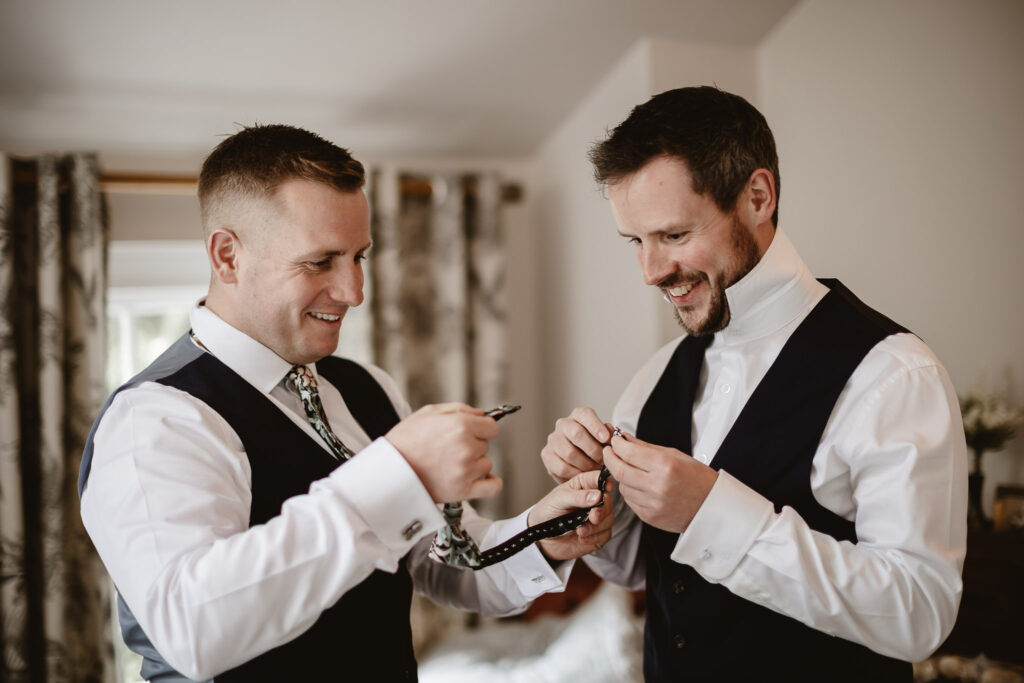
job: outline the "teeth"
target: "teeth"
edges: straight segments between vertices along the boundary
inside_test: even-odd
[[[693,287],[692,283],[691,285],[684,285],[668,289],[668,291],[671,295],[676,297],[683,296],[689,292]]]
[[[340,315],[333,315],[322,313],[318,313],[314,312],[310,314],[311,316],[325,321],[334,322],[340,319]]]

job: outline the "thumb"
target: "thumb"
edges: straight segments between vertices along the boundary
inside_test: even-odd
[[[600,492],[596,488],[586,489],[578,489],[564,488],[559,493],[556,499],[552,501],[555,506],[568,511],[574,509],[590,507],[598,503],[601,496]]]

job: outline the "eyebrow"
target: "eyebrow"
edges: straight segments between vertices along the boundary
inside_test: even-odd
[[[688,232],[692,230],[692,228],[684,227],[682,225],[674,224],[665,227],[647,232],[645,234],[654,236]],[[621,237],[628,238],[635,238],[640,236],[636,234],[625,233],[618,229],[618,233]]]
[[[328,257],[342,256],[350,252],[337,250],[330,250],[326,251],[315,251],[302,254],[293,259],[298,262],[312,260],[317,260]],[[373,245],[372,240],[357,249],[352,253],[360,253],[369,250]]]

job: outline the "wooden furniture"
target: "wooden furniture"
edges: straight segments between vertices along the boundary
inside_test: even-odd
[[[973,657],[983,653],[990,659],[1024,665],[1024,534],[1019,531],[996,532],[984,529],[969,531],[966,558],[963,574],[964,592],[957,620],[952,633],[937,652]]]

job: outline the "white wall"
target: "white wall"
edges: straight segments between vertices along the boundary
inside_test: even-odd
[[[704,44],[687,44],[654,39],[651,43],[650,67],[652,72],[651,95],[680,87],[706,85],[715,85],[722,89],[742,96],[755,106],[759,106],[756,80],[755,49],[732,46]],[[658,307],[659,342],[668,341],[682,333],[668,304]]]
[[[645,41],[634,46],[544,142],[537,154],[536,222],[539,246],[536,263],[542,284],[542,298],[538,301],[543,345],[541,360],[545,373],[545,415],[549,431],[555,420],[580,404],[592,406],[606,421],[620,390],[640,362],[655,347],[657,298],[643,286],[629,246],[618,234],[606,201],[594,180],[587,156],[588,149],[650,94],[650,45]]]
[[[1017,296],[1024,288],[1024,224],[1018,204],[1022,183],[1024,88],[1024,4],[1016,0],[955,1],[941,0],[867,1],[807,0],[790,13],[762,43],[757,56],[762,109],[776,134],[780,155],[782,184],[780,221],[816,275],[840,277],[866,301],[919,334],[938,353],[962,394],[986,367],[993,387],[1008,378],[1016,401],[1024,404],[1024,308]],[[1005,453],[986,456],[987,500],[997,482],[1024,481],[1024,440],[1018,436]]]

